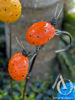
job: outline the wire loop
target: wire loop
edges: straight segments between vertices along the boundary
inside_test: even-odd
[[[68,45],[64,48],[60,50],[56,50],[55,53],[58,53],[66,51],[69,49],[72,43],[72,38],[70,34],[71,33],[65,32],[67,31],[56,30],[56,35],[60,35],[60,37],[63,35],[65,35],[69,37],[69,41],[70,40]]]

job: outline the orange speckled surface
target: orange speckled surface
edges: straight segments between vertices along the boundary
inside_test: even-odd
[[[19,0],[0,0],[0,21],[2,21],[8,23],[12,23],[18,20],[21,14],[21,4]]]
[[[13,79],[17,81],[21,81],[25,79],[28,72],[29,61],[27,57],[23,56],[22,53],[16,53],[16,54],[12,56],[9,62],[8,69],[8,71],[10,75]]]
[[[26,38],[29,43],[36,46],[40,46],[48,42],[48,40],[52,39],[55,35],[56,31],[55,33],[55,29],[50,23],[46,22],[36,22],[38,23],[34,23],[28,30],[26,34]]]

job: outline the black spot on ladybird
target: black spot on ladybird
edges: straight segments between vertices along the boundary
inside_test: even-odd
[[[46,33],[46,30],[45,31]]]
[[[21,61],[18,62],[21,63]]]
[[[34,41],[33,44],[35,44]]]
[[[24,77],[24,75],[21,76]]]
[[[15,76],[14,78],[16,78]]]
[[[14,64],[11,65],[14,66]]]
[[[46,26],[44,25],[43,25],[44,27]]]
[[[31,38],[31,33],[30,36]]]
[[[6,11],[8,9],[5,8],[4,10]]]
[[[39,38],[39,36],[36,37]]]
[[[17,4],[13,5],[16,6],[16,5]]]

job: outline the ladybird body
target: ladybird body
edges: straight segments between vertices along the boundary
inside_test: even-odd
[[[0,0],[0,20],[7,23],[12,23],[18,20],[21,14],[21,4],[19,0]]]
[[[25,79],[27,75],[28,71],[29,61],[27,57],[23,56],[23,54],[21,53],[16,53],[16,54],[12,56],[9,62],[8,69],[8,71],[10,75],[13,79],[17,81],[21,81]]]
[[[53,27],[54,26],[47,22],[36,22],[38,23],[34,23],[28,30],[26,34],[26,38],[29,43],[36,46],[40,46],[45,44],[49,41],[47,40],[50,40],[54,37],[56,32],[55,33],[55,28]]]

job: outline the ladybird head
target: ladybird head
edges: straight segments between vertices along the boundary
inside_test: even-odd
[[[24,56],[28,56],[29,52],[27,49],[23,49],[22,54]]]

